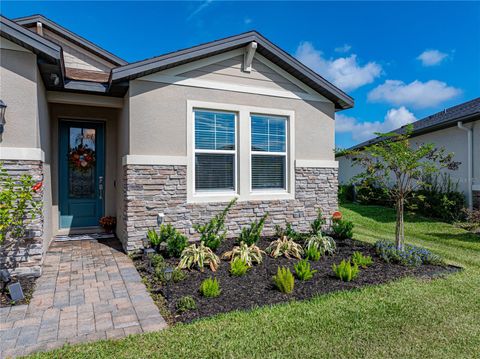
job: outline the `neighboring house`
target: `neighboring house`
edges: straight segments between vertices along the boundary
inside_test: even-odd
[[[476,99],[457,105],[417,121],[413,123],[413,133],[412,143],[434,143],[438,148],[444,147],[448,153],[454,153],[454,160],[461,163],[457,171],[446,171],[454,182],[458,182],[458,190],[465,194],[466,201],[469,207],[480,208],[480,97]],[[357,166],[353,166],[350,160],[344,156],[336,156],[339,163],[339,180],[341,184],[347,184],[362,169]],[[375,138],[350,148],[353,149],[360,149],[379,140]],[[406,128],[402,127],[391,132],[401,132]]]
[[[249,32],[130,64],[40,15],[13,20],[1,17],[1,98],[7,105],[4,130],[0,144],[0,159],[12,173],[29,173],[44,183],[40,199],[43,203],[43,215],[33,226],[35,241],[19,244],[16,252],[6,252],[7,262],[18,261],[17,274],[40,274],[43,255],[53,237],[62,234],[98,231],[99,218],[105,215],[115,216],[117,220],[116,232],[126,252],[142,248],[147,229],[158,225],[159,218],[190,234],[194,223],[205,222],[222,209],[231,198],[238,197],[238,203],[229,215],[227,225],[230,234],[238,233],[241,227],[268,212],[270,216],[265,229],[266,233],[272,233],[274,225],[289,222],[304,230],[320,208],[327,215],[337,208],[338,165],[334,157],[334,112],[353,107],[353,99],[256,32]]]

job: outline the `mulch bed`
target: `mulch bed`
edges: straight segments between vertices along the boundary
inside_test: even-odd
[[[0,307],[6,307],[15,305],[28,304],[33,294],[35,288],[35,284],[36,278],[32,277],[19,277],[21,278],[13,279],[11,283],[20,282],[25,298],[25,299],[21,301],[13,302],[10,297],[6,287],[4,293],[1,292],[2,284],[0,284]]]
[[[278,266],[287,266],[294,274],[293,265],[299,260],[280,257],[275,259],[265,255],[263,263],[252,268],[243,277],[235,277],[230,275],[228,261],[222,260],[219,269],[215,273],[206,267],[203,273],[196,270],[189,271],[186,279],[177,283],[171,283],[169,294],[166,304],[176,322],[189,322],[196,319],[235,310],[244,310],[266,305],[311,298],[318,294],[323,294],[336,291],[347,290],[388,282],[406,276],[411,276],[428,279],[457,271],[459,267],[426,265],[415,268],[386,263],[378,257],[372,245],[354,240],[337,240],[337,252],[332,256],[324,256],[318,261],[312,261],[310,266],[318,271],[310,281],[301,281],[295,278],[295,287],[292,294],[283,294],[274,287],[272,277],[276,272]],[[353,282],[343,282],[334,276],[332,270],[332,264],[337,264],[343,259],[348,259],[356,250],[372,257],[374,263],[366,269],[361,269],[359,276]],[[166,287],[155,282],[148,270],[148,262],[138,257],[133,259],[141,275],[149,282],[150,290],[154,293],[166,294]],[[220,296],[215,298],[204,298],[199,292],[200,285],[203,280],[214,276],[218,279],[222,291]],[[192,296],[197,304],[197,309],[181,313],[176,313],[176,301],[185,296]],[[232,248],[235,244],[234,238],[223,242],[217,252],[219,256]],[[263,238],[256,244],[264,250],[269,244],[272,238]],[[178,260],[168,260],[173,267],[178,263]]]

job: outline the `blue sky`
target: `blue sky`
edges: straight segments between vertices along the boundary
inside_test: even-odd
[[[1,13],[11,18],[40,13],[128,61],[135,61],[254,29],[340,87],[355,99],[355,108],[337,114],[336,144],[340,147],[346,147],[370,138],[375,131],[386,131],[437,112],[445,108],[480,96],[480,2],[474,2],[267,2],[225,2],[209,1],[187,2],[91,2],[49,2],[45,1],[25,2],[2,2]]]

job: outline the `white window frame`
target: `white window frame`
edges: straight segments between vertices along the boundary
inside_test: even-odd
[[[288,156],[289,150],[289,117],[270,114],[261,113],[257,113],[251,112],[249,118],[250,116],[250,130],[252,126],[252,117],[255,116],[273,117],[280,118],[285,120],[285,152],[255,151],[251,151],[252,145],[252,139],[253,135],[254,134],[250,133],[250,144],[249,148],[250,152],[250,193],[255,194],[262,195],[283,194],[288,193],[289,189],[289,160]],[[280,157],[281,156],[285,157],[285,188],[282,189],[278,188],[273,188],[253,189],[253,180],[252,159],[253,155],[276,156]]]
[[[200,196],[204,195],[221,196],[229,196],[231,197],[236,195],[238,191],[238,138],[237,126],[238,120],[238,115],[235,111],[216,110],[209,108],[197,108],[193,108],[193,165],[194,195]],[[195,112],[200,112],[221,113],[234,115],[234,150],[218,150],[196,149],[195,137],[196,133],[195,122]],[[196,154],[225,154],[234,155],[234,189],[230,191],[222,189],[214,190],[216,189],[208,190],[197,190],[195,184],[195,168]]]
[[[229,202],[235,196],[239,201],[266,200],[290,200],[295,198],[295,112],[291,110],[224,103],[209,102],[192,100],[187,100],[187,129],[186,133],[187,139],[187,203]],[[195,133],[194,129],[195,117],[194,110],[233,113],[237,114],[235,132],[236,130],[236,154],[235,158],[236,168],[236,191],[228,192],[204,191],[195,191]],[[287,139],[286,190],[251,190],[251,114],[283,117],[287,118]]]

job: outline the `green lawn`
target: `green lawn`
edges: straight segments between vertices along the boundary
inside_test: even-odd
[[[144,358],[151,357],[174,358],[325,358],[475,358],[480,354],[480,238],[447,224],[409,215],[406,219],[407,242],[423,246],[443,256],[450,262],[465,267],[464,271],[441,279],[431,280],[405,279],[385,285],[349,292],[343,292],[318,297],[312,300],[262,308],[249,312],[236,312],[186,325],[178,325],[162,332],[133,336],[117,341],[103,341],[85,345],[68,346],[50,353],[36,354],[40,358],[62,357],[95,358]],[[355,221],[355,238],[371,242],[385,238],[393,239],[394,229],[394,212],[386,208],[371,206],[346,205],[341,209],[346,218]]]

